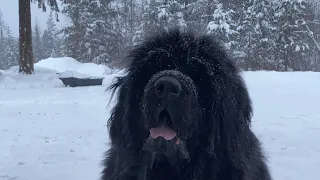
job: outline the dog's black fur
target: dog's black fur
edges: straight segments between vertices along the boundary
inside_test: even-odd
[[[112,112],[109,122],[111,145],[103,165],[102,180],[271,180],[270,174],[259,141],[250,128],[252,109],[251,101],[246,86],[237,69],[224,49],[208,35],[197,36],[192,33],[182,33],[177,30],[169,30],[145,40],[141,45],[133,49],[128,57],[131,62],[126,76],[120,78],[109,87],[115,91],[119,87],[117,103]],[[165,153],[154,155],[153,150],[143,148],[147,144],[157,150],[157,145],[148,143],[149,129],[158,123],[159,107],[164,108],[163,103],[154,94],[154,82],[164,75],[171,76],[180,82],[182,90],[178,100],[166,102],[167,107],[171,118],[172,128],[176,131],[178,136],[184,144],[174,148]],[[188,158],[177,156],[183,152],[188,152]]]

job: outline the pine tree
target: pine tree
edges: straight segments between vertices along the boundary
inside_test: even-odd
[[[35,24],[33,31],[33,39],[32,37],[33,45],[33,53],[34,61],[37,62],[44,58],[43,51],[43,47],[41,31],[39,26],[38,23],[37,18]]]
[[[207,33],[212,34],[217,38],[217,40],[225,44],[226,48],[228,49],[232,48],[235,44],[234,38],[236,40],[235,36],[239,33],[236,31],[236,24],[234,20],[232,18],[234,11],[232,10],[226,10],[224,9],[222,4],[220,3],[216,4],[214,10],[213,14],[208,14],[208,16],[210,20],[207,26]]]
[[[176,1],[162,1],[150,0],[144,8],[144,12],[142,15],[142,20],[140,23],[139,27],[135,33],[135,35],[132,40],[135,45],[139,44],[143,39],[152,34],[159,31],[167,30],[173,28],[180,28],[180,30],[184,31],[187,29],[187,25],[185,19],[184,20],[183,6],[180,2]]]
[[[277,19],[278,35],[276,43],[280,60],[281,70],[286,70],[284,71],[293,70],[299,70],[299,60],[305,56],[307,51],[308,51],[310,46],[307,41],[307,35],[298,32],[304,31],[304,26],[303,28],[305,22],[303,18],[306,14],[306,2],[303,0],[287,0],[282,2],[277,6],[275,15]]]
[[[32,49],[32,44],[31,23],[31,14],[30,1],[28,0],[19,0],[19,27],[20,53],[20,57],[19,72],[22,73],[29,74],[33,74],[34,69],[33,64],[33,58],[32,54],[33,50]]]
[[[164,1],[159,7],[158,13],[159,23],[160,21],[160,26],[167,30],[167,29],[179,27],[182,31],[186,30],[187,26],[186,21],[185,23],[184,15],[182,11],[184,6],[177,1]]]
[[[148,36],[159,31],[163,30],[163,26],[162,28],[160,24],[160,18],[159,20],[158,15],[159,11],[158,8],[161,4],[161,3],[155,0],[150,0],[144,7],[142,16],[142,20],[137,31],[135,33],[133,40],[134,45],[137,45],[144,39]]]
[[[57,57],[57,54],[58,52],[56,40],[58,39],[57,34],[57,29],[51,12],[50,14],[47,21],[47,28],[44,32],[42,37],[43,51],[43,58],[53,57]]]
[[[274,32],[275,28],[273,24],[273,5],[270,1],[266,0],[251,0],[247,8],[244,12],[244,16],[243,20],[238,28],[237,28],[241,36],[240,35],[237,41],[238,43],[238,48],[243,53],[241,65],[244,69],[248,70],[269,69],[274,65],[274,53],[273,53],[275,45]]]
[[[123,36],[123,42],[126,47],[132,46],[132,39],[134,35],[136,27],[137,27],[140,21],[140,18],[136,16],[138,15],[136,14],[141,14],[141,10],[138,3],[140,1],[132,0],[125,0],[118,2],[117,3],[117,7],[113,6],[110,6],[118,12],[122,12],[115,17],[114,21],[118,29],[121,29],[121,33]],[[142,0],[140,3],[144,3]]]
[[[86,24],[85,18],[83,18],[83,14],[85,14],[88,3],[87,1],[83,1],[77,0],[73,3],[68,1],[64,2],[64,8],[62,11],[66,16],[70,18],[71,21],[71,25],[63,29],[62,30],[63,36],[63,40],[62,53],[64,56],[68,56],[76,59],[82,62],[83,62],[86,61],[81,59],[81,54],[86,50],[81,46],[82,44],[82,40],[85,34],[85,28],[84,24]]]
[[[261,69],[274,69],[274,63],[275,57],[273,52],[275,51],[275,41],[274,34],[276,33],[275,28],[273,23],[274,17],[273,5],[272,1],[266,0],[251,0],[252,3],[249,9],[251,12],[250,14],[253,27],[253,44],[255,45],[250,48],[253,49],[253,56],[250,58],[252,62],[252,68],[256,70]]]
[[[108,63],[110,59],[119,59],[123,54],[123,45],[124,45],[121,26],[117,20],[117,16],[119,16],[116,5],[114,8],[108,1],[92,0],[93,1],[67,2],[64,12],[72,20],[72,25],[64,29],[65,54],[68,54],[82,62]]]
[[[17,66],[19,61],[19,55],[18,42],[16,38],[12,36],[12,32],[9,27],[8,25],[5,29],[5,40],[4,45],[5,43],[5,48],[3,52],[2,53],[4,57],[4,64],[6,65],[6,69],[11,67],[13,66]]]
[[[311,43],[310,51],[305,59],[306,63],[305,62],[306,65],[303,70],[307,70],[320,71],[320,8],[320,4],[316,4],[316,2],[309,2],[311,1],[307,2],[307,16],[303,18],[306,20],[305,27],[306,31],[304,32],[308,34],[310,45]]]
[[[61,36],[59,36],[61,32],[59,31],[58,30],[57,35],[55,41],[55,56],[57,57],[61,57],[65,56],[63,54],[63,40]]]
[[[29,74],[33,74],[34,68],[33,61],[33,57],[32,38],[31,17],[31,12],[30,1],[33,1],[31,0],[19,0],[19,51],[20,49],[19,72],[22,73]],[[57,12],[59,11],[58,7],[57,2],[56,0],[48,0],[48,3],[52,10],[56,11]],[[33,2],[38,2],[38,7],[43,9],[43,11],[46,11],[46,7],[45,0],[36,0]],[[58,17],[56,12],[57,21]]]
[[[0,69],[7,69],[15,65],[17,65],[18,61],[19,53],[18,55],[19,50],[16,48],[18,48],[17,39],[12,36],[12,33],[8,25],[3,21],[1,10],[0,12],[0,57]]]
[[[111,58],[118,59],[123,55],[121,49],[123,49],[122,45],[125,43],[122,41],[123,37],[121,34],[121,26],[113,25],[113,23],[118,21],[112,21],[112,17],[116,17],[118,14],[117,9],[108,6],[108,4],[102,4],[99,0],[95,0],[90,3],[88,7],[88,13],[87,17],[89,24],[87,24],[85,38],[85,46],[87,50],[83,57],[91,60],[89,61],[99,64],[107,64]],[[105,14],[101,14],[102,11]]]
[[[5,34],[4,36],[5,31],[5,27],[6,25],[3,19],[3,15],[0,9],[0,52],[4,52],[5,50]],[[5,61],[5,57],[4,57],[3,53],[0,53],[0,69],[5,69],[6,65],[4,61]]]

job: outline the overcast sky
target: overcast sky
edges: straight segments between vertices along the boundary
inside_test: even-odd
[[[0,8],[3,15],[4,16],[4,20],[10,27],[14,36],[18,36],[19,31],[18,28],[19,23],[18,0],[0,0]],[[46,22],[50,12],[49,8],[48,7],[47,12],[42,12],[42,9],[38,9],[37,4],[31,3],[31,7],[32,11],[31,10],[32,20],[32,27],[34,26],[35,22],[36,18],[42,30],[43,31],[46,27]],[[67,23],[67,18],[60,13],[59,14],[59,18],[60,22],[56,22],[58,28],[64,27]]]

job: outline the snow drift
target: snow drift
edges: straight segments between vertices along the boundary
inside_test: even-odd
[[[92,63],[82,63],[70,57],[65,57],[63,58],[50,58],[42,60],[35,64],[35,67],[46,68],[53,69],[58,72],[71,71],[75,71],[79,73],[84,74],[95,76],[104,76],[112,73],[111,69],[103,65],[99,65]]]
[[[109,78],[113,77],[113,74],[118,74],[122,72],[117,73],[117,70],[111,69],[103,65],[99,65],[92,63],[81,63],[74,59],[69,57],[64,57],[62,58],[51,58],[45,59],[40,61],[34,65],[34,75],[27,75],[19,74],[19,67],[15,66],[5,71],[1,71],[0,80],[0,89],[4,89],[29,88],[45,88],[60,87],[64,87],[63,83],[59,78],[59,76],[69,74],[73,74],[79,77],[100,77],[107,78],[107,80],[102,83],[107,82]]]

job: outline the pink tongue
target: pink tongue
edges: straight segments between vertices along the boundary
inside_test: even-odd
[[[163,127],[152,128],[150,129],[150,133],[151,137],[155,139],[159,137],[160,136],[166,139],[167,140],[172,140],[177,134],[176,132],[169,128],[162,126]]]

